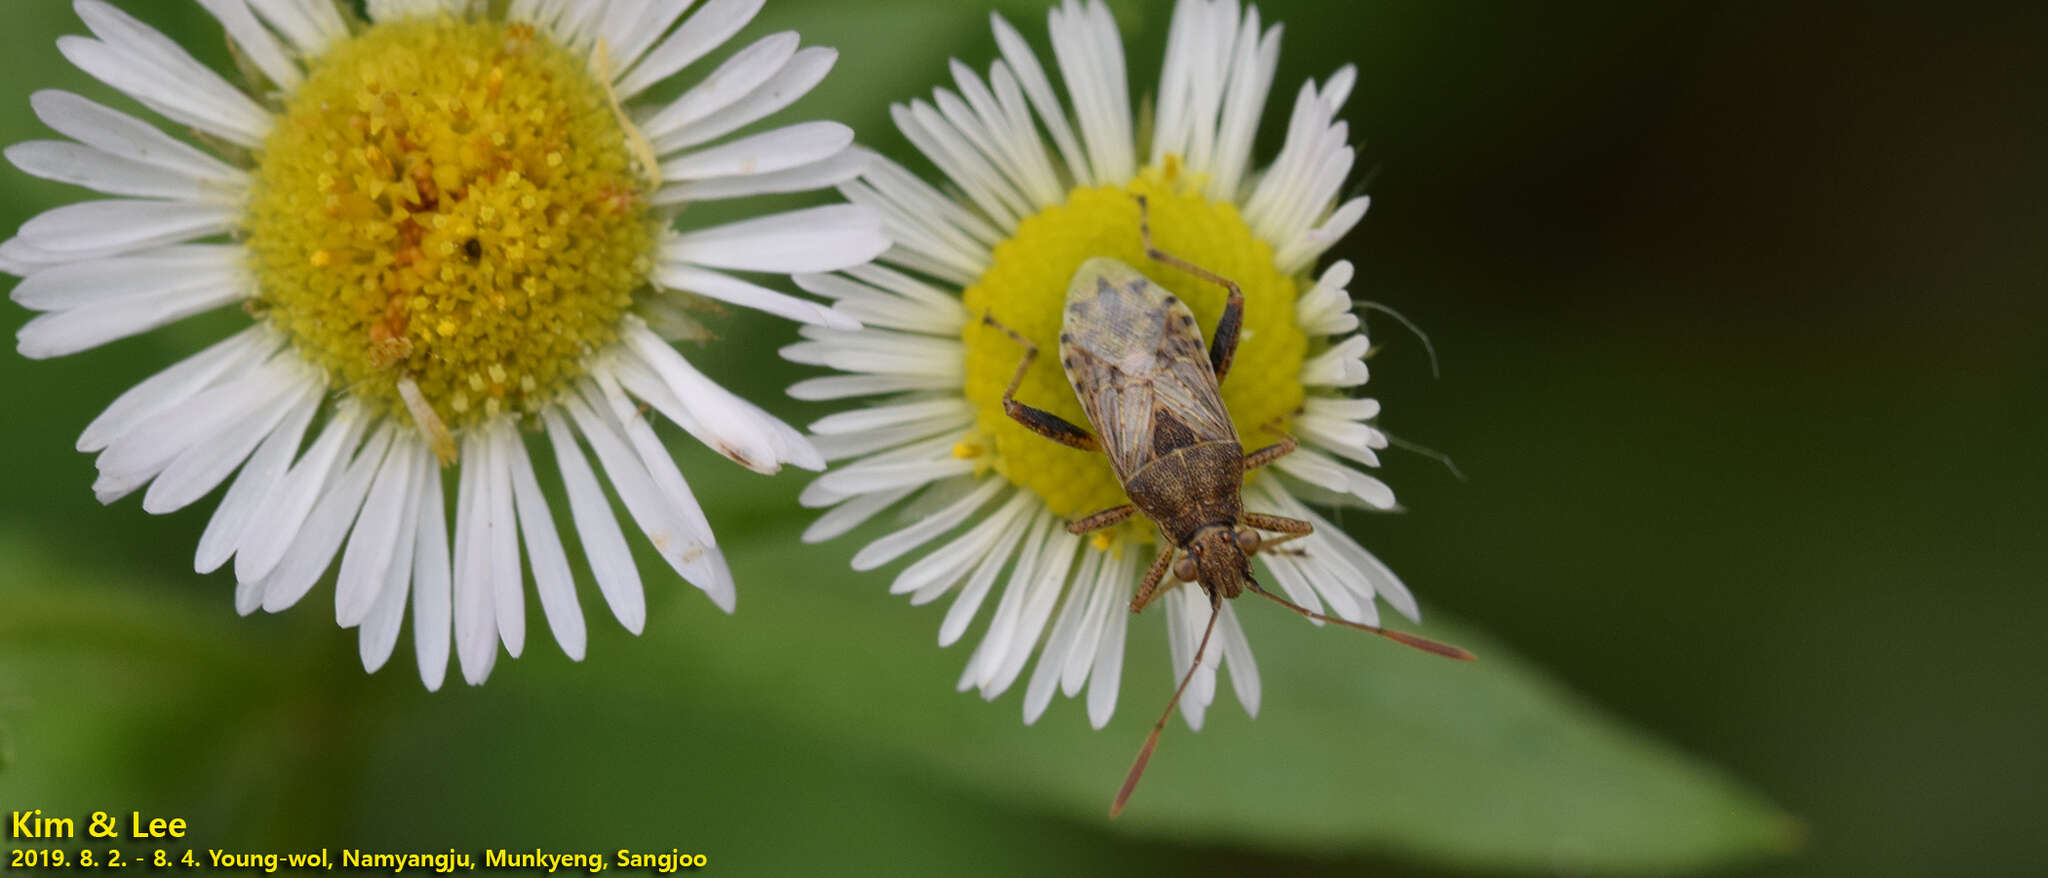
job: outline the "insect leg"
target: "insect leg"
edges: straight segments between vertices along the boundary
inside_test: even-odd
[[[1310,534],[1305,532],[1303,533],[1290,533],[1274,539],[1263,541],[1258,551],[1262,554],[1271,554],[1298,557],[1305,555],[1305,550],[1300,547],[1295,547],[1280,549],[1275,548],[1289,542],[1300,539]]]
[[[1097,512],[1067,524],[1066,528],[1069,533],[1079,535],[1103,529],[1120,523],[1132,517],[1137,511],[1135,506],[1130,503]]]
[[[1243,471],[1251,471],[1268,465],[1294,451],[1298,446],[1297,441],[1291,437],[1283,437],[1281,441],[1256,450],[1244,456],[1242,464]]]
[[[1094,452],[1101,450],[1093,434],[1052,413],[1020,403],[1013,397],[1039,352],[1034,343],[985,313],[982,322],[1001,331],[1025,348],[1025,353],[1002,397],[1005,413],[1030,430],[1062,444],[1084,451]]]
[[[1314,531],[1314,525],[1306,521],[1275,515],[1252,512],[1245,512],[1242,520],[1250,526],[1264,530],[1295,535],[1306,535]]]
[[[1135,195],[1139,206],[1141,235],[1148,257],[1225,288],[1229,294],[1226,306],[1211,339],[1210,358],[1214,374],[1219,383],[1226,377],[1237,347],[1244,311],[1244,296],[1236,283],[1213,272],[1195,265],[1180,257],[1164,252],[1153,245],[1149,224],[1149,204],[1145,195]]]
[[[1157,597],[1166,592],[1160,586],[1177,550],[1169,545],[1158,557],[1148,570],[1135,593],[1130,605],[1132,613],[1139,613]]]

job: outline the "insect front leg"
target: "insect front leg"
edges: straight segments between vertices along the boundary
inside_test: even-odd
[[[1243,513],[1243,522],[1258,529],[1299,536],[1307,535],[1314,531],[1314,526],[1311,522],[1275,515],[1252,512]]]
[[[1244,456],[1242,463],[1242,470],[1248,472],[1268,465],[1294,451],[1298,446],[1297,441],[1291,437],[1283,437],[1281,441],[1256,450]]]
[[[1133,504],[1126,504],[1097,512],[1066,524],[1067,531],[1072,534],[1081,535],[1113,526],[1131,518],[1138,511]]]
[[[1209,354],[1213,372],[1219,384],[1224,380],[1235,354],[1242,324],[1245,299],[1240,288],[1236,283],[1213,272],[1195,265],[1183,258],[1164,252],[1153,245],[1149,224],[1149,205],[1146,195],[1135,195],[1139,206],[1141,238],[1149,258],[1223,287],[1228,291],[1228,298],[1225,309],[1212,336]]]
[[[1052,413],[1019,402],[1013,397],[1039,352],[1035,343],[984,313],[983,323],[1005,333],[1025,349],[1025,353],[1001,399],[1006,414],[1030,430],[1062,444],[1084,451],[1095,452],[1100,450],[1099,442],[1088,431]]]
[[[1147,571],[1132,599],[1130,606],[1132,614],[1139,613],[1157,597],[1166,591],[1160,587],[1165,575],[1177,551],[1175,547],[1167,546],[1160,554]]]

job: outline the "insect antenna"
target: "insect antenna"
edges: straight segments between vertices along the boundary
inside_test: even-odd
[[[1248,588],[1308,618],[1328,622],[1378,635],[1422,651],[1461,661],[1473,661],[1477,658],[1467,650],[1404,632],[1362,624],[1310,611],[1282,597],[1267,591],[1255,583],[1247,582]]]
[[[1195,653],[1189,669],[1184,675],[1162,714],[1151,731],[1113,802],[1108,816],[1115,818],[1123,809],[1145,770],[1162,732],[1195,673],[1200,669],[1205,650],[1220,614],[1221,592],[1210,591],[1212,614]]]
[[[1355,310],[1366,312],[1377,311],[1389,315],[1419,339],[1429,359],[1433,379],[1441,379],[1437,354],[1429,337],[1418,325],[1391,307],[1377,302],[1363,301],[1354,306]]]

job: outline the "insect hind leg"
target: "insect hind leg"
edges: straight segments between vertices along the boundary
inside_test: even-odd
[[[1134,195],[1139,207],[1139,221],[1141,236],[1148,257],[1163,264],[1176,268],[1227,289],[1228,299],[1224,311],[1212,336],[1209,354],[1213,372],[1220,385],[1228,372],[1238,344],[1243,318],[1245,299],[1238,284],[1209,270],[1195,265],[1183,258],[1161,250],[1153,244],[1149,221],[1149,203],[1145,194]]]
[[[1037,345],[985,312],[981,322],[1003,332],[1024,348],[1025,353],[1018,365],[1002,397],[1005,414],[1025,427],[1049,439],[1080,450],[1092,452],[1099,451],[1100,447],[1095,437],[1086,430],[1052,413],[1018,402],[1014,395],[1038,354]]]

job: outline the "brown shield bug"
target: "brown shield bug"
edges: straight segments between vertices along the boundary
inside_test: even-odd
[[[1212,613],[1191,665],[1147,739],[1111,807],[1111,817],[1121,812],[1144,770],[1173,709],[1199,667],[1223,601],[1251,590],[1308,617],[1366,631],[1440,656],[1469,661],[1474,657],[1465,650],[1407,633],[1355,623],[1312,612],[1262,588],[1251,573],[1250,557],[1313,532],[1311,522],[1244,510],[1241,495],[1245,474],[1285,456],[1297,447],[1291,437],[1246,454],[1219,391],[1236,351],[1245,301],[1238,284],[1152,246],[1147,199],[1139,195],[1140,231],[1148,258],[1225,288],[1229,299],[1207,350],[1191,310],[1176,296],[1126,264],[1105,257],[1084,261],[1069,283],[1059,342],[1062,365],[1095,433],[1015,399],[1015,393],[1039,351],[1034,343],[985,314],[984,322],[1004,332],[1024,348],[1024,356],[1002,398],[1005,412],[1028,429],[1073,448],[1105,454],[1131,503],[1103,510],[1068,524],[1068,532],[1079,534],[1115,526],[1142,512],[1156,527],[1168,545],[1142,578],[1130,607],[1137,614],[1164,592],[1162,581],[1169,571],[1181,582],[1199,582],[1210,599]],[[1260,531],[1282,534],[1269,540]]]

